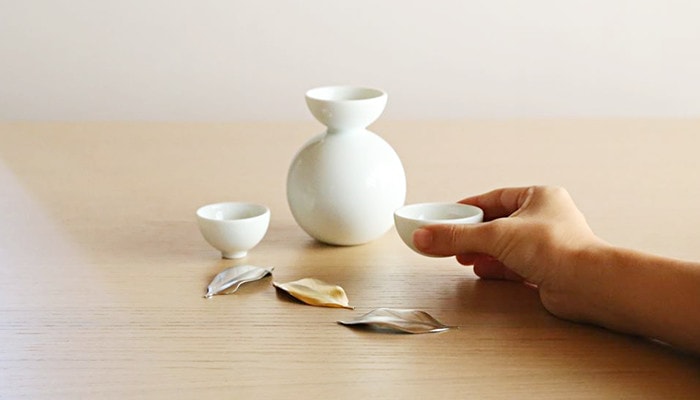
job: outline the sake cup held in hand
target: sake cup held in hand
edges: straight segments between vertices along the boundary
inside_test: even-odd
[[[224,202],[203,206],[196,211],[199,228],[205,240],[212,246],[221,252],[223,258],[232,259],[245,257],[248,251],[255,247],[264,237],[268,229],[270,218],[270,210],[265,206],[256,204],[236,202]]]
[[[423,203],[407,205],[396,210],[394,214],[394,220],[397,231],[399,235],[406,245],[420,254],[430,256],[434,256],[423,253],[416,249],[413,243],[413,232],[424,226],[442,224],[471,224],[483,221],[483,211],[479,208],[475,206],[458,203],[438,202],[436,203]]]

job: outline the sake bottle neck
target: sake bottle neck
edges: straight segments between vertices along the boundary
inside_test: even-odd
[[[327,131],[326,129],[327,134],[341,135],[352,134],[359,134],[366,131],[366,127],[350,127],[352,128],[345,127],[341,128],[335,127],[327,127]]]

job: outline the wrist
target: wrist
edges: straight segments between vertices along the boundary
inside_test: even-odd
[[[556,272],[556,279],[547,279],[547,283],[540,288],[540,296],[545,307],[554,314],[562,318],[580,322],[599,324],[606,319],[609,312],[609,306],[614,299],[610,297],[615,295],[614,285],[616,272],[611,260],[615,251],[614,247],[600,240],[596,240],[585,246],[568,251],[566,256],[562,257]]]
[[[559,316],[576,321],[590,323],[620,332],[652,338],[695,351],[700,353],[700,313],[697,306],[697,295],[700,291],[700,265],[612,246],[601,242],[576,252],[570,259],[568,282],[562,286],[564,296],[553,296],[554,304],[560,308]]]

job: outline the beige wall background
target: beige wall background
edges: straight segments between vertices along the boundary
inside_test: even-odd
[[[533,0],[451,1],[356,0],[352,1],[308,0],[304,1],[124,0],[117,1],[57,0],[0,0],[0,120],[201,120],[205,121],[311,119],[302,100],[305,89],[326,84],[357,84],[381,87],[391,96],[384,119],[560,117],[700,117],[700,2],[694,0],[578,1]]]

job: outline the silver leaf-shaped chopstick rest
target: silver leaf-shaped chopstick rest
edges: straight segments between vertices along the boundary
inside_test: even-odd
[[[230,294],[235,292],[243,284],[261,279],[271,274],[274,268],[265,268],[249,265],[241,265],[228,268],[216,275],[207,288],[207,293],[203,296],[206,298],[221,294]]]
[[[379,308],[352,320],[348,321],[338,321],[338,323],[347,326],[360,325],[364,325],[386,330],[416,334],[441,332],[454,328],[443,324],[424,311],[408,309],[401,309]]]

